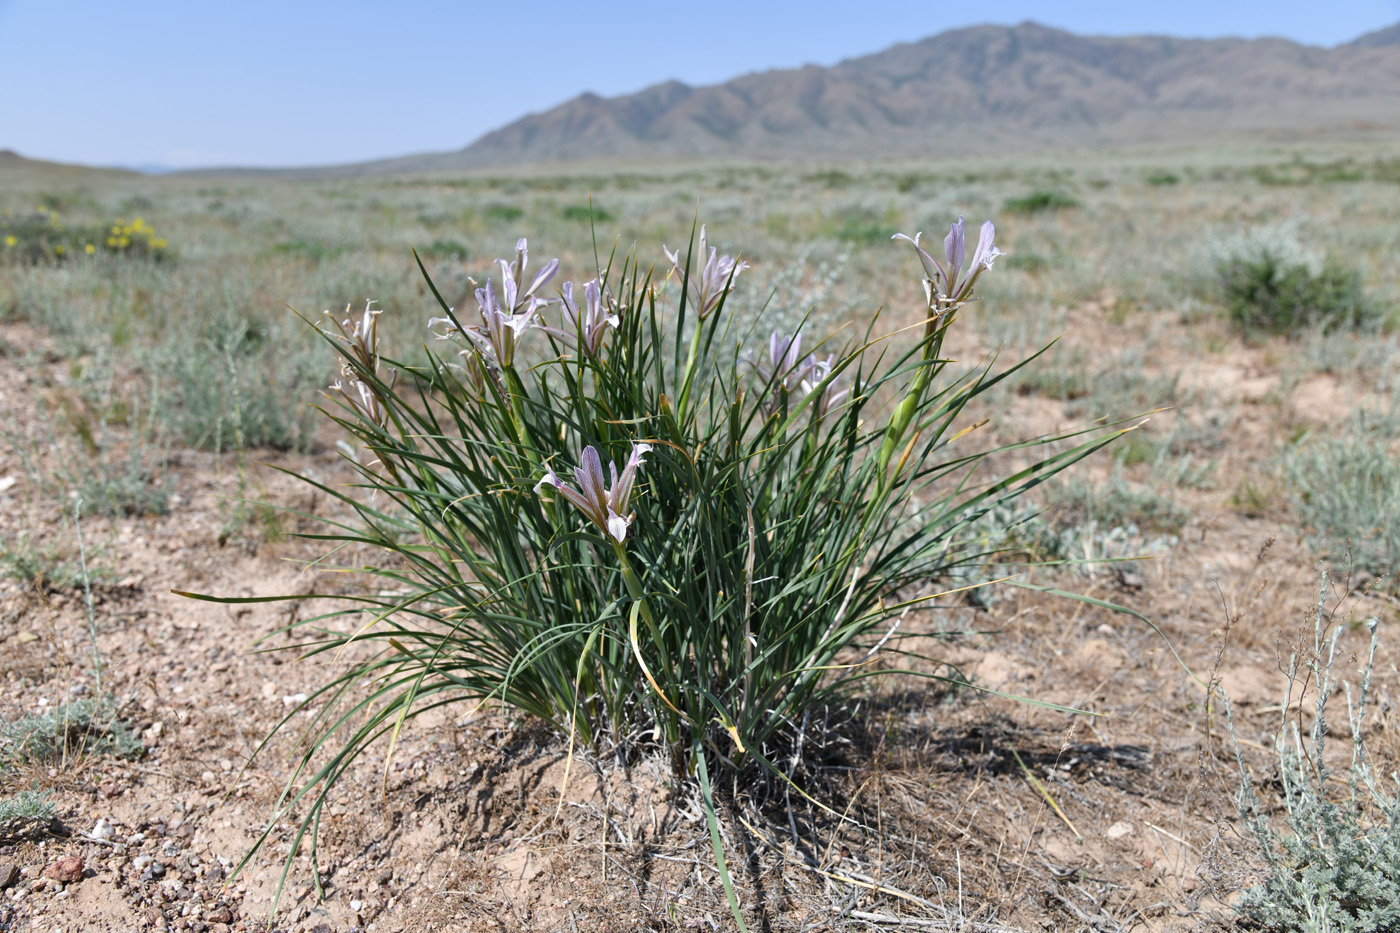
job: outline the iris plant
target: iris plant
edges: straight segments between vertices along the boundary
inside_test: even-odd
[[[515,262],[498,259],[502,274],[502,297],[498,299],[494,283],[489,277],[484,287],[474,290],[482,324],[457,331],[457,324],[451,316],[431,318],[428,323],[429,327],[448,324],[449,330],[437,336],[446,340],[458,333],[469,339],[481,352],[490,354],[497,365],[509,368],[513,363],[517,341],[523,333],[539,326],[538,310],[549,301],[536,295],[553,278],[560,264],[557,258],[538,271],[527,285],[525,280],[528,257],[527,239],[523,237],[517,241]]]
[[[551,334],[578,351],[575,361],[544,353],[522,366],[515,356],[519,337],[536,326],[558,260],[528,275],[526,239],[518,240],[515,262],[499,261],[502,281],[475,290],[482,322],[467,329],[447,305],[431,325],[470,343],[465,368],[430,355],[404,390],[380,375],[376,308],[335,322],[325,333],[343,359],[339,391],[349,411],[335,420],[376,456],[378,465],[354,463],[360,484],[316,485],[339,505],[325,540],[386,557],[378,567],[355,567],[380,579],[328,611],[289,624],[319,626],[318,651],[366,645],[307,700],[315,741],[290,776],[287,793],[255,848],[269,842],[294,807],[302,817],[288,851],[317,830],[328,792],[381,735],[393,741],[406,721],[457,698],[496,702],[546,721],[597,753],[656,742],[668,751],[679,789],[698,782],[718,868],[738,927],[744,924],[725,866],[710,767],[727,767],[736,789],[750,765],[791,784],[794,771],[773,761],[802,755],[807,712],[839,701],[866,676],[907,613],[929,609],[928,583],[989,558],[968,525],[1116,437],[1106,430],[1084,440],[1076,431],[985,451],[967,449],[964,411],[1008,373],[984,368],[948,375],[941,341],[999,252],[988,222],[968,263],[960,219],[936,261],[912,237],[929,293],[925,333],[887,364],[864,353],[882,340],[872,315],[861,340],[822,360],[804,349],[801,334],[772,333],[764,356],[745,362],[714,344],[727,291],[744,264],[710,247],[703,227],[692,256],[666,251],[695,318],[693,330],[659,305],[651,276],[636,253],[600,269],[592,282],[560,287],[562,321]],[[583,450],[568,483],[544,462],[549,451],[574,442]],[[587,534],[565,526],[566,503],[587,519]],[[633,496],[651,445],[645,496]],[[630,443],[622,468],[604,457]],[[934,665],[926,676],[964,683]],[[1026,463],[1026,452],[1038,444],[1048,452]],[[365,624],[324,625],[343,615]],[[608,340],[606,366],[595,357]]]
[[[733,278],[749,267],[746,262],[739,261],[728,255],[718,255],[717,248],[708,246],[706,229],[702,224],[699,240],[699,254],[705,264],[699,271],[692,269],[688,275],[685,268],[690,257],[682,257],[680,251],[671,252],[663,245],[663,253],[671,263],[676,274],[681,277],[688,291],[692,310],[701,319],[706,318],[717,308],[727,292]]]
[[[620,475],[614,462],[608,463],[612,482],[609,487],[602,466],[601,458],[596,448],[590,445],[585,447],[582,454],[582,463],[573,470],[578,487],[574,488],[564,482],[549,468],[535,487],[536,494],[547,486],[557,490],[595,525],[620,545],[626,541],[633,516],[630,509],[630,500],[638,468],[644,464],[643,456],[653,448],[647,443],[634,443],[628,460]]]
[[[565,282],[561,289],[561,308],[562,328],[547,327],[543,329],[572,347],[577,347],[589,355],[596,354],[601,346],[609,328],[616,329],[620,324],[620,319],[613,309],[612,295],[605,295],[596,277],[584,285],[584,302],[581,309],[574,297],[574,286],[572,282]]]
[[[339,320],[328,311],[324,312],[338,332],[329,335],[345,348],[340,365],[340,378],[328,387],[359,413],[381,427],[386,426],[388,415],[375,388],[365,381],[362,374],[371,374],[377,378],[380,370],[378,319],[383,309],[373,308],[374,301],[368,301],[360,321],[351,321],[348,304],[345,318]],[[397,372],[391,371],[387,387],[392,388]]]
[[[956,223],[952,224],[944,242],[945,261],[940,262],[920,246],[921,232],[912,238],[902,234],[895,234],[892,238],[908,241],[913,245],[924,269],[924,284],[930,310],[937,314],[968,300],[977,280],[984,271],[991,268],[995,259],[1003,254],[994,244],[995,227],[989,219],[981,226],[977,248],[973,254],[970,267],[964,276],[965,246],[964,220],[961,216]]]

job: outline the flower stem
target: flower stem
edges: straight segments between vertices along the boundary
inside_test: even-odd
[[[690,344],[688,355],[676,408],[677,418],[678,423],[684,423],[685,416],[687,411],[698,358],[699,345],[702,334],[703,318],[697,315],[694,330]]]
[[[666,646],[660,636],[659,628],[652,613],[640,581],[630,563],[622,543],[613,540],[613,549],[618,559],[623,579],[652,640],[661,656],[661,664],[668,681],[674,673]],[[673,746],[678,739],[678,719],[668,716],[667,729],[667,739]],[[681,718],[685,716],[667,694],[660,691],[660,685],[653,681],[664,703]],[[639,655],[638,661],[645,665]]]

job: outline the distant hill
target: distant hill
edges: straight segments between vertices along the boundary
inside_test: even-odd
[[[135,177],[135,172],[119,169],[96,169],[85,166],[45,161],[27,158],[9,149],[0,149],[0,177],[11,178],[46,178],[69,177],[77,175],[128,176]]]
[[[1375,48],[1400,46],[1400,23],[1393,26],[1366,34],[1342,47],[1344,48]]]
[[[697,88],[671,80],[631,94],[607,99],[587,92],[544,113],[530,114],[454,152],[415,155],[357,164],[298,169],[200,169],[175,174],[262,177],[333,177],[438,172],[548,163],[881,159],[1061,148],[1332,135],[1400,135],[1400,23],[1331,49],[1279,39],[1180,39],[1160,36],[1086,37],[1028,22],[1013,27],[983,26],[955,30],[827,67],[809,66],[744,75],[722,84]],[[39,164],[0,152],[0,170]]]
[[[613,99],[586,93],[547,112],[529,115],[455,152],[394,159],[359,167],[372,172],[463,169],[528,163],[611,160],[883,157],[1101,144],[1356,128],[1400,130],[1400,24],[1330,50],[1279,39],[1182,39],[1154,36],[1120,38],[1086,37],[1028,22],[1012,27],[988,26],[959,29],[824,68],[816,66],[749,74],[719,85],[696,88],[674,80]]]

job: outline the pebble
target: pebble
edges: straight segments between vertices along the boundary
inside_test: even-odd
[[[73,883],[81,880],[83,876],[84,866],[82,858],[78,855],[61,858],[44,869],[44,876],[62,883]]]
[[[0,863],[0,890],[4,890],[14,885],[18,880],[20,876],[20,872],[17,865]]]
[[[303,693],[299,693],[292,695],[282,697],[283,705],[289,707],[303,703],[307,700],[307,695]]]
[[[352,912],[359,913],[363,907],[363,902],[359,900],[352,900],[349,905]]]
[[[107,841],[111,840],[114,836],[115,832],[113,826],[104,818],[99,818],[89,834],[92,838]]]
[[[144,855],[135,857],[132,862],[134,868],[138,871],[142,871],[151,866],[156,861],[152,856]]]
[[[1118,821],[1111,825],[1106,831],[1105,835],[1110,839],[1119,839],[1134,832],[1134,828],[1131,823],[1124,821]]]

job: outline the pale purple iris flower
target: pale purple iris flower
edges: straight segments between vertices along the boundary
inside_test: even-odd
[[[549,302],[535,294],[558,272],[559,260],[554,259],[535,274],[527,285],[525,278],[528,255],[527,239],[522,237],[517,241],[515,262],[499,259],[502,275],[502,298],[498,298],[494,282],[489,277],[484,287],[475,290],[482,326],[467,326],[461,333],[484,353],[488,351],[501,366],[511,366],[516,344],[523,333],[540,325],[538,318],[538,309]],[[448,339],[458,333],[449,316],[429,319],[429,327],[447,323],[449,330],[438,335],[440,339]]]
[[[373,308],[374,301],[368,301],[359,322],[351,319],[347,305],[345,319],[339,320],[328,311],[324,312],[339,333],[330,335],[346,347],[349,355],[378,378],[380,370],[379,341],[377,322],[382,309]],[[347,358],[342,358],[340,370],[341,377],[328,387],[340,395],[343,400],[366,418],[381,426],[387,423],[388,413],[375,391],[361,378],[360,373]],[[389,382],[391,388],[396,379],[397,371],[391,371]]]
[[[931,308],[937,313],[968,299],[977,280],[984,271],[991,268],[996,258],[1004,254],[994,244],[995,229],[990,219],[982,225],[977,246],[971,258],[971,262],[964,275],[965,249],[966,251],[964,221],[962,217],[951,226],[944,243],[945,262],[940,262],[920,246],[921,232],[912,238],[902,234],[895,234],[893,239],[902,239],[912,243],[925,271],[925,287]]]
[[[761,360],[751,363],[766,384],[777,386],[790,393],[795,393],[804,398],[814,392],[835,366],[835,355],[828,355],[823,361],[811,354],[803,357],[801,350],[802,338],[800,334],[789,337],[774,331],[770,337],[768,349],[768,363]],[[821,416],[847,395],[847,391],[837,389],[834,379],[814,402]]]
[[[615,329],[620,326],[620,318],[612,308],[611,293],[605,294],[598,280],[594,279],[584,285],[584,302],[581,309],[574,299],[573,282],[565,282],[561,290],[561,328],[544,327],[544,330],[572,347],[581,347],[589,355],[597,354],[609,327]]]
[[[663,252],[672,264],[676,274],[684,280],[689,293],[691,306],[703,321],[721,302],[735,277],[749,265],[727,255],[718,255],[716,248],[708,246],[706,228],[702,225],[699,240],[699,255],[705,264],[698,274],[693,268],[690,275],[686,276],[685,261],[678,250],[672,253],[663,245]]]
[[[810,355],[804,360],[801,353],[802,338],[800,334],[789,337],[774,331],[770,337],[768,349],[768,362],[759,361],[752,364],[766,383],[771,383],[789,391],[795,389],[804,377],[811,364],[813,359]]]
[[[557,490],[596,526],[619,544],[625,543],[633,517],[630,511],[630,500],[638,468],[643,465],[643,456],[652,449],[650,444],[634,442],[630,456],[621,474],[613,462],[608,463],[612,486],[607,486],[607,480],[598,451],[592,446],[585,447],[582,454],[582,463],[573,470],[577,489],[564,482],[548,467],[544,476],[534,488],[536,493],[547,487]]]
[[[817,391],[821,384],[831,373],[835,365],[835,355],[829,355],[823,360],[816,360],[809,357],[811,361],[804,376],[799,383],[799,391],[804,398]],[[838,389],[836,380],[832,380],[821,392],[820,396],[816,398],[814,403],[819,416],[825,416],[830,409],[848,395],[849,390]]]

